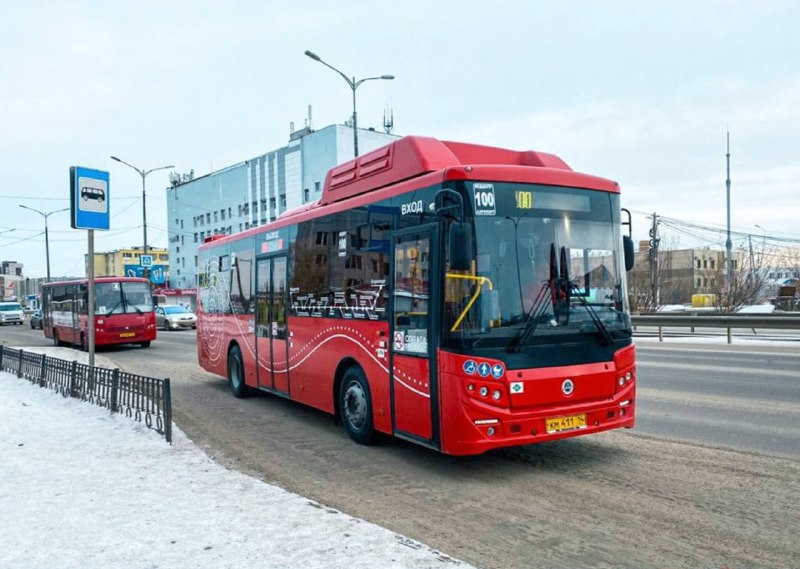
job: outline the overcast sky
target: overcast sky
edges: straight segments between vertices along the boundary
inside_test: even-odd
[[[19,208],[20,202],[45,212],[69,206],[68,166],[79,165],[111,171],[112,231],[95,233],[97,251],[142,244],[141,177],[108,157],[113,154],[146,169],[168,164],[201,175],[281,147],[287,143],[290,121],[301,127],[311,104],[315,128],[346,121],[351,112],[351,92],[340,76],[302,54],[307,48],[355,78],[394,73],[396,80],[368,82],[358,90],[359,126],[381,128],[385,108],[394,110],[395,134],[409,134],[556,153],[575,169],[613,179],[622,185],[624,206],[634,211],[635,239],[645,238],[649,213],[723,227],[725,223],[725,137],[731,131],[732,225],[741,232],[775,236],[800,239],[800,38],[800,5],[796,1],[753,3],[694,1],[656,4],[640,2],[324,2],[311,0],[295,3],[229,1],[49,2],[6,2],[0,28],[0,260],[24,261],[27,277],[46,273],[42,216]],[[49,217],[52,275],[82,275],[86,232],[69,229],[68,212]],[[166,171],[148,176],[148,244],[166,247]],[[683,234],[680,245],[695,244]]]

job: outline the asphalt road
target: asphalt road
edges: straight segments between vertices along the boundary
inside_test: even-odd
[[[217,461],[408,536],[481,567],[795,567],[800,555],[795,529],[800,526],[800,513],[794,505],[800,493],[800,455],[796,425],[800,416],[800,360],[795,349],[641,344],[639,363],[639,410],[637,428],[464,458],[447,457],[400,441],[389,440],[376,447],[355,446],[329,416],[276,397],[260,396],[238,401],[229,395],[225,381],[204,372],[196,365],[193,331],[160,333],[150,349],[122,348],[102,352],[128,371],[172,378],[175,422]],[[0,340],[13,345],[48,345],[40,333],[17,327],[0,328]]]

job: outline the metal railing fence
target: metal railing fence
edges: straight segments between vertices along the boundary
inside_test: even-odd
[[[157,379],[124,372],[118,369],[108,369],[65,360],[41,354],[0,346],[0,369],[15,374],[20,378],[25,378],[38,385],[56,391],[65,397],[77,398],[108,409],[112,412],[124,414],[163,434],[168,442],[172,442],[172,417],[170,379]]]
[[[795,330],[800,331],[800,317],[796,316],[772,315],[722,315],[716,314],[712,315],[698,314],[687,315],[683,314],[672,315],[662,314],[633,315],[631,319],[635,329],[641,326],[646,327],[658,327],[659,341],[663,341],[663,327],[677,327],[690,328],[693,333],[695,328],[716,328],[726,329],[728,343],[732,343],[732,329],[771,330]]]

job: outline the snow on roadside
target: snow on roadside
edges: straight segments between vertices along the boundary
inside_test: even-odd
[[[11,374],[0,372],[0,521],[0,567],[33,569],[55,567],[63,568],[104,569],[109,567],[186,569],[198,567],[263,568],[438,568],[450,566],[469,567],[465,564],[400,535],[216,464],[175,427],[172,447],[160,435],[127,418],[38,387]]]

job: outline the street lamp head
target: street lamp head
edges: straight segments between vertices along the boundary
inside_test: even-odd
[[[391,80],[395,79],[395,76],[390,74],[385,74],[387,75],[382,75],[380,78],[384,80]]]
[[[313,52],[309,50],[305,50],[304,54],[310,58],[316,61],[321,61],[321,58]]]
[[[110,156],[110,158],[116,161],[121,162],[122,162],[121,159],[115,156]]]

